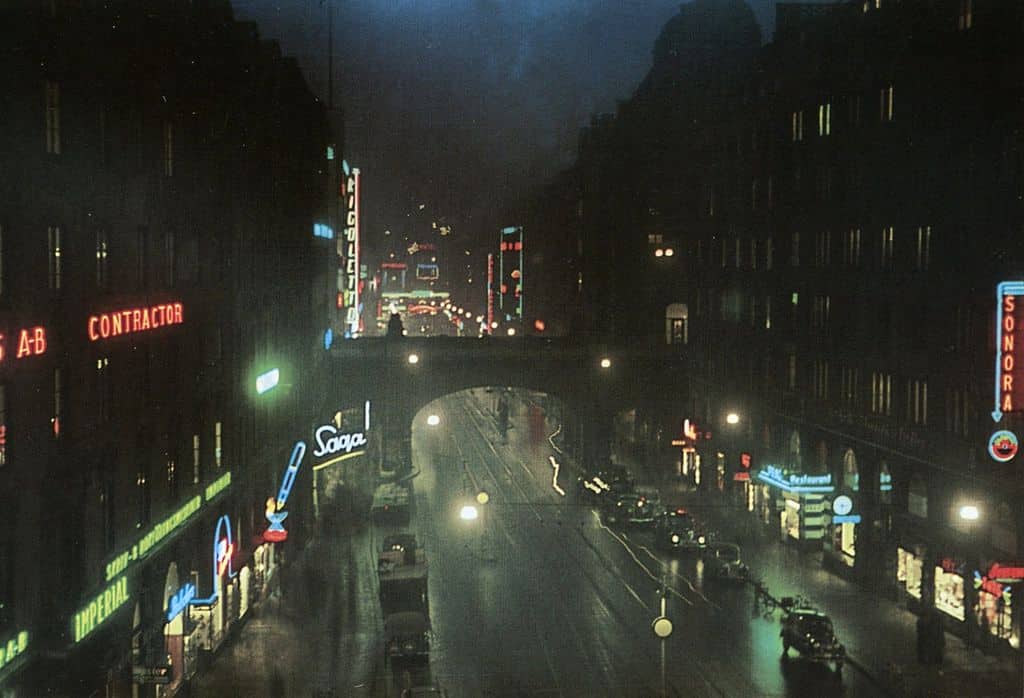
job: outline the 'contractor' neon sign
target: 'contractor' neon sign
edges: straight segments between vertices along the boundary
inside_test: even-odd
[[[90,316],[87,323],[87,330],[90,342],[133,333],[153,330],[163,326],[183,323],[183,304],[178,302],[145,307],[138,307]]]

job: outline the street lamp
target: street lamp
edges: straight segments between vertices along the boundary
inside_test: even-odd
[[[735,425],[739,423],[740,419],[739,415],[735,412],[731,412],[727,414],[726,419],[727,424],[731,425]]]
[[[610,368],[611,364],[611,360],[607,357],[603,357],[600,361],[600,368],[606,369]]]
[[[412,365],[418,364],[419,360],[418,354],[414,353],[410,353],[407,358],[408,363]]]
[[[478,519],[478,511],[475,505],[470,504],[466,504],[461,507],[459,517],[465,521],[472,521]]]
[[[440,421],[439,415],[434,414],[428,415],[427,422],[428,426],[435,426],[439,425]]]
[[[980,517],[980,510],[975,504],[964,504],[959,509],[959,518],[964,521],[977,521]]]

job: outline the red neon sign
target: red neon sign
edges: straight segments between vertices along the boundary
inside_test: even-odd
[[[229,543],[222,541],[227,544],[222,548],[222,553],[218,559],[218,566],[217,571],[219,576],[223,575],[227,570],[229,564],[234,551],[234,542]]]
[[[988,571],[986,576],[990,579],[1002,582],[1007,581],[1017,581],[1024,580],[1024,566],[1020,563],[1016,563],[1009,565],[998,563],[993,563]]]
[[[30,328],[25,328],[17,331],[18,341],[15,358],[20,359],[45,353],[48,345],[46,335],[46,329],[40,325]],[[4,361],[7,356],[6,343],[6,336],[0,332],[0,362]]]
[[[751,454],[743,452],[740,456],[740,465],[745,469],[749,469],[751,465]]]
[[[183,303],[178,302],[145,307],[138,307],[90,316],[87,323],[87,329],[90,342],[113,337],[156,329],[163,326],[183,323]]]

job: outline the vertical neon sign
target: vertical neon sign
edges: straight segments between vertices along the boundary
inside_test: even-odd
[[[1024,281],[1011,282],[1007,281],[997,285],[995,373],[994,410],[991,415],[995,423],[1000,421],[1004,413],[1019,411],[1019,405],[1022,398],[1020,394],[1024,377],[1019,375],[1017,363],[1016,340],[1024,341],[1024,326],[1019,315],[1018,303],[1024,301]]]
[[[349,171],[346,164],[346,177],[343,189],[346,199],[347,214],[345,231],[344,264],[345,282],[343,303],[346,310],[345,321],[348,336],[356,336],[361,330],[360,287],[360,242],[359,238],[360,216],[360,168],[353,168]]]
[[[493,328],[494,316],[494,256],[493,253],[487,255],[487,332],[491,333]]]

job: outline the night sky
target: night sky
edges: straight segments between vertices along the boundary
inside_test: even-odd
[[[467,245],[491,240],[499,226],[510,223],[503,209],[573,160],[579,129],[593,113],[615,110],[616,100],[627,99],[650,66],[652,45],[664,23],[679,11],[678,0],[241,0],[235,3],[237,17],[258,21],[262,37],[279,39],[285,53],[297,56],[313,89],[327,101],[327,50],[328,2],[334,2],[334,107],[344,115],[346,157],[363,171],[364,231],[373,237],[390,228],[399,234],[415,233],[416,219],[443,219]],[[765,0],[752,4],[766,36],[770,36],[774,8]]]

